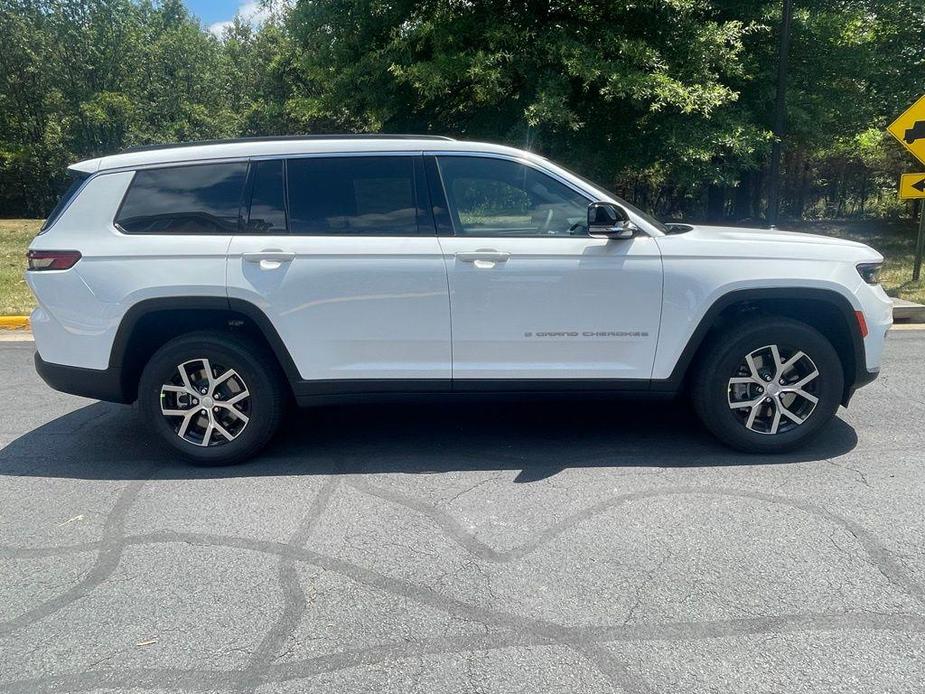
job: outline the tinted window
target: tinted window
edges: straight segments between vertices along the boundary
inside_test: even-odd
[[[51,226],[64,210],[68,204],[75,195],[80,187],[90,174],[82,173],[69,172],[69,184],[63,193],[43,224],[40,231],[44,231]]]
[[[588,201],[584,196],[549,176],[531,167],[507,160],[485,157],[448,156],[439,158],[440,171],[454,224],[456,234],[478,236],[555,236],[586,235]]]
[[[142,170],[137,171],[126,195],[116,221],[125,231],[132,233],[231,233],[237,231],[241,196],[248,164],[242,163],[199,165]]]
[[[281,160],[275,161],[259,161],[252,164],[252,191],[247,220],[247,231],[252,232],[277,233],[285,233],[287,229],[285,207],[285,195],[283,165]]]
[[[414,235],[418,233],[413,166],[413,158],[404,156],[382,157],[345,157],[292,159],[287,162],[287,173],[289,192],[290,227],[292,233],[319,234]]]

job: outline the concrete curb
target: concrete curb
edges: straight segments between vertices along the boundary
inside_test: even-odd
[[[894,321],[906,321],[912,323],[925,323],[925,306],[905,300],[893,298],[893,313]]]
[[[28,316],[20,315],[22,316],[0,316],[0,329],[15,330],[24,330],[28,329],[30,324]]]

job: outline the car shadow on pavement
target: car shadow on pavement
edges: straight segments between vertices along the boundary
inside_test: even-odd
[[[564,469],[587,467],[703,467],[810,462],[838,456],[851,450],[858,444],[855,429],[838,417],[813,441],[801,450],[774,455],[745,455],[716,443],[683,402],[558,400],[554,401],[354,405],[294,410],[284,421],[279,435],[263,454],[248,463],[232,467],[198,468],[191,466],[148,434],[135,408],[97,402],[60,417],[25,434],[0,449],[0,475],[88,479],[139,479],[155,474],[159,478],[258,477],[279,475],[397,473],[422,474],[466,470],[520,470],[515,482],[528,482],[547,478]]]

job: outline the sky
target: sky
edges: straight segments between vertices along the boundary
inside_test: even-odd
[[[216,33],[220,33],[223,26],[231,21],[237,12],[246,18],[259,19],[259,6],[256,1],[238,0],[185,0],[186,5],[192,13],[200,18],[204,26]]]

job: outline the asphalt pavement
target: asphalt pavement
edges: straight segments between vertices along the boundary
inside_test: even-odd
[[[147,434],[135,409],[54,393],[32,371],[32,343],[0,342],[0,692],[377,692],[666,692],[922,692],[925,678],[925,330],[891,333],[881,378],[863,390],[813,445],[795,454],[755,457],[728,451],[704,433],[683,402],[604,402],[372,405],[307,410],[290,416],[279,439],[260,459],[235,468],[197,469],[178,461]]]

